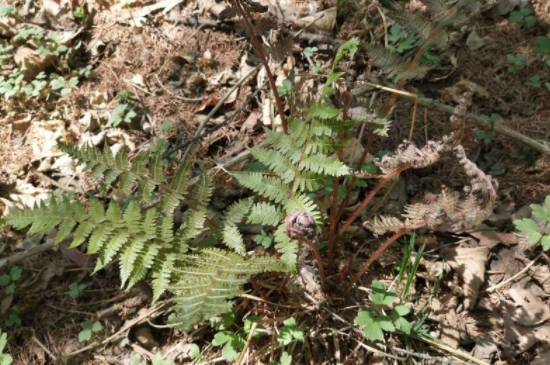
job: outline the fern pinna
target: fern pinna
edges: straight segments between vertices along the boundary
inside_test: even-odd
[[[151,276],[155,301],[167,290],[173,294],[174,321],[181,323],[181,328],[188,329],[195,323],[228,310],[231,306],[231,299],[241,293],[241,285],[253,275],[270,270],[279,271],[287,269],[278,259],[268,257],[251,259],[233,253],[212,248],[199,248],[191,246],[191,241],[203,231],[206,217],[206,208],[210,198],[212,185],[206,173],[201,173],[195,186],[189,194],[190,164],[180,164],[170,181],[165,176],[161,153],[150,156],[148,152],[142,152],[129,161],[127,149],[123,149],[114,155],[107,146],[103,151],[94,147],[77,148],[61,144],[62,149],[85,165],[89,171],[106,186],[117,180],[118,189],[126,196],[126,203],[121,205],[113,199],[106,205],[95,197],[90,197],[86,203],[66,195],[60,198],[53,197],[47,202],[43,202],[31,209],[14,210],[4,218],[4,222],[18,229],[30,227],[28,234],[44,233],[56,227],[55,243],[71,238],[71,248],[86,243],[88,254],[99,254],[94,272],[103,268],[117,257],[123,287],[130,287],[147,276]],[[174,210],[188,194],[186,217],[180,227],[175,227]]]

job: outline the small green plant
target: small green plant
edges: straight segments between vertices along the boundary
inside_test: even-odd
[[[13,359],[11,355],[4,353],[4,350],[7,343],[7,334],[0,331],[0,365],[10,365],[13,361]]]
[[[63,76],[55,75],[51,75],[50,85],[53,91],[60,91],[61,96],[69,95],[77,86],[79,81],[78,77],[73,77],[66,81]]]
[[[531,76],[531,78],[524,83],[527,87],[528,86],[535,88],[540,88],[541,86],[541,79],[539,75],[535,74],[536,75]]]
[[[284,80],[283,80],[281,85],[277,87],[277,89],[279,96],[289,96],[292,91],[292,83],[290,80],[286,79]]]
[[[536,38],[536,50],[535,50],[537,53],[545,55],[544,61],[546,65],[550,67],[550,37],[544,36],[540,36]]]
[[[0,17],[17,17],[18,15],[17,8],[13,6],[9,5],[2,5],[4,6],[0,6]]]
[[[499,114],[494,113],[489,116],[487,115],[482,115],[482,116],[485,120],[491,124],[491,129],[487,130],[479,130],[475,132],[475,138],[481,142],[486,146],[490,144],[494,138],[494,134],[493,127],[492,127],[497,120],[501,118]]]
[[[543,205],[532,204],[531,206],[533,217],[537,219],[541,224],[537,223],[534,219],[528,218],[518,219],[513,222],[517,230],[528,234],[527,238],[527,242],[532,245],[540,243],[544,251],[550,250],[550,233],[547,233],[550,226],[550,196],[547,196]]]
[[[16,306],[10,308],[10,312],[6,320],[5,321],[5,325],[10,328],[16,326],[21,326],[22,323],[20,317],[18,316],[19,310],[20,309]]]
[[[292,363],[292,357],[288,352],[284,351],[281,354],[279,361],[273,361],[268,364],[270,365],[291,365]]]
[[[391,26],[388,35],[388,48],[391,52],[395,52],[401,54],[408,50],[412,49],[414,47],[417,40],[414,36],[410,36],[406,31],[401,25],[396,23]]]
[[[103,327],[99,321],[92,322],[88,321],[81,323],[80,327],[81,325],[82,330],[79,332],[78,337],[79,342],[84,342],[88,341],[92,338],[92,334],[100,332],[103,328]]]
[[[278,342],[285,346],[290,344],[295,341],[303,342],[305,337],[304,332],[298,327],[294,318],[289,318],[283,321],[283,325],[279,330],[279,334],[277,338]]]
[[[364,326],[363,330],[365,337],[371,340],[382,341],[384,338],[384,332],[394,333],[398,329],[407,335],[411,333],[411,326],[409,322],[405,317],[409,314],[411,310],[409,306],[402,304],[393,306],[397,299],[395,291],[386,289],[385,285],[379,281],[373,281],[371,288],[372,292],[369,297],[373,305],[373,310],[368,310],[360,311],[353,322],[358,325]],[[388,316],[383,308],[391,308]]]
[[[138,115],[137,112],[138,108],[136,103],[133,98],[133,93],[128,90],[122,90],[117,96],[117,100],[118,104],[112,112],[108,123],[109,126],[117,127],[122,123],[131,123],[134,118]]]
[[[530,9],[526,7],[523,7],[518,10],[510,12],[509,20],[515,23],[523,23],[528,27],[532,27],[536,24],[537,20]]]
[[[517,74],[520,70],[524,68],[526,63],[527,57],[526,55],[517,53],[519,54],[507,54],[506,57],[507,59],[511,64],[508,69],[508,72],[515,74]]]
[[[174,360],[170,359],[163,359],[162,353],[158,352],[151,358],[151,365],[175,365]],[[147,362],[141,361],[134,355],[130,358],[132,365],[147,365]]]
[[[84,20],[87,16],[88,15],[84,6],[78,6],[74,8],[72,13],[74,18]]]
[[[316,47],[307,47],[303,49],[303,54],[307,57],[312,57],[318,52],[318,48]]]
[[[74,282],[69,285],[69,296],[73,299],[77,299],[80,295],[82,291],[86,288],[87,284],[83,283],[78,283]]]
[[[21,277],[22,270],[17,266],[15,266],[11,268],[10,272],[2,275],[0,275],[0,287],[5,287],[5,293],[9,295],[11,295],[15,293],[16,285],[16,283]]]
[[[257,243],[267,249],[271,247],[273,244],[273,237],[269,235],[262,229],[260,234],[256,235],[253,240]]]
[[[243,332],[229,330],[235,323],[235,315],[232,311],[228,313],[224,314],[219,318],[211,320],[211,325],[218,331],[215,335],[212,341],[212,345],[216,347],[222,347],[222,357],[228,361],[235,361],[238,357],[240,351],[244,348],[245,340]]]

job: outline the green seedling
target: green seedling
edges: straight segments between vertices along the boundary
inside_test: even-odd
[[[532,204],[531,207],[533,216],[540,221],[540,225],[534,220],[530,218],[526,218],[515,220],[513,222],[517,230],[522,232],[527,233],[527,242],[532,245],[540,243],[544,251],[550,250],[550,234],[547,233],[550,226],[550,196],[547,196],[543,205]]]
[[[16,286],[16,282],[21,278],[22,270],[17,266],[15,266],[11,268],[10,272],[2,275],[0,275],[0,287],[5,287],[5,293],[9,295],[11,295],[15,293]]]
[[[284,80],[283,80],[281,85],[277,87],[277,89],[279,96],[289,96],[292,91],[292,84],[290,80],[286,79]]]
[[[413,36],[409,36],[402,26],[396,23],[391,26],[388,35],[388,49],[393,52],[401,54],[408,50],[412,49],[416,42],[416,38]]]
[[[0,365],[10,365],[13,361],[13,359],[11,355],[4,353],[4,350],[7,343],[7,334],[0,331]]]
[[[537,53],[545,55],[544,61],[547,66],[550,67],[550,37],[544,36],[540,36],[536,38],[536,48],[535,50]]]
[[[277,340],[283,345],[287,345],[295,341],[303,342],[305,337],[304,332],[298,327],[294,318],[289,318],[283,321],[283,325],[279,330],[279,334]]]
[[[523,23],[528,27],[532,27],[536,24],[537,20],[530,9],[526,7],[524,7],[520,9],[515,11],[512,11],[509,18],[511,22],[518,23]]]
[[[271,247],[273,243],[273,239],[274,238],[269,235],[262,229],[260,234],[256,235],[253,240],[257,243],[267,249]]]
[[[511,63],[511,66],[509,66],[508,71],[511,73],[516,74],[522,69],[525,67],[527,56],[523,54],[507,54],[506,56],[507,60]]]
[[[83,283],[78,283],[74,282],[69,285],[69,296],[73,299],[77,299],[80,295],[82,291],[86,288],[87,284]]]
[[[411,334],[411,326],[409,322],[405,317],[410,313],[410,308],[403,304],[394,306],[391,311],[387,316],[382,308],[391,306],[396,301],[397,297],[395,292],[387,289],[384,284],[378,281],[373,281],[372,286],[372,292],[369,297],[375,309],[371,310],[360,311],[356,317],[353,323],[363,327],[363,331],[366,338],[375,341],[383,341],[385,332],[393,333],[398,329],[407,334]]]
[[[93,322],[87,321],[83,323],[81,323],[81,328],[83,329],[79,332],[78,337],[79,342],[84,342],[89,341],[92,337],[93,334],[98,332],[102,330],[103,328],[100,322],[99,321]]]
[[[61,76],[57,76],[53,75],[50,82],[50,86],[52,90],[60,92],[61,96],[67,95],[72,92],[79,82],[78,77],[72,77],[67,81]]]
[[[535,88],[540,88],[541,86],[541,79],[539,75],[532,75],[531,78],[524,83],[527,87],[528,86]]]

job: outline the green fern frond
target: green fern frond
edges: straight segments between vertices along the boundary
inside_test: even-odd
[[[200,234],[203,229],[207,214],[207,206],[212,194],[213,186],[211,181],[206,173],[202,173],[199,178],[199,182],[194,189],[192,193],[186,218],[184,222],[177,233],[178,239],[186,242],[194,238]]]
[[[251,276],[268,271],[287,271],[286,266],[279,260],[269,257],[247,259],[237,254],[216,249],[204,249],[193,255],[186,255],[178,262],[174,270],[177,274],[177,282],[168,288],[174,294],[173,303],[174,317],[170,320],[178,325],[183,330],[189,330],[193,324],[231,310],[233,304],[231,300],[242,293],[241,286],[249,280]]]
[[[178,168],[171,182],[169,187],[165,187],[164,191],[162,192],[160,205],[160,211],[164,214],[172,214],[175,209],[180,203],[183,199],[187,191],[187,186],[190,174],[190,167],[188,163],[182,163]]]
[[[378,45],[367,45],[366,47],[372,63],[376,65],[384,73],[390,78],[395,77],[399,79],[408,79],[421,78],[429,71],[429,67],[418,65],[414,67],[410,67],[410,59],[403,60],[403,58],[397,54],[392,52],[385,48]]]
[[[250,154],[254,157],[260,162],[269,167],[273,172],[277,173],[283,182],[288,183],[292,181],[295,177],[298,171],[296,163],[299,159],[300,155],[298,153],[296,161],[292,161],[281,153],[277,151],[269,150],[261,148],[254,148],[250,149]]]
[[[274,237],[275,247],[281,255],[280,260],[287,266],[289,271],[296,272],[296,266],[298,254],[298,241],[289,238],[285,231],[285,223],[283,222],[276,230],[274,233]]]
[[[270,203],[266,202],[260,202],[255,204],[251,207],[250,212],[246,221],[251,224],[258,224],[270,226],[275,226],[279,224],[283,217],[280,208]]]
[[[225,217],[223,232],[223,241],[226,246],[238,253],[243,254],[245,251],[245,247],[243,237],[236,224],[243,222],[245,216],[248,215],[253,203],[252,199],[244,199],[233,204],[229,207]]]
[[[342,176],[349,174],[349,168],[339,160],[335,158],[326,156],[325,154],[316,154],[307,157],[300,162],[299,167],[300,171],[308,171],[325,174],[325,175],[337,177]]]
[[[264,174],[255,172],[242,172],[233,174],[240,184],[253,191],[276,203],[280,203],[287,197],[291,195],[288,184],[284,184],[279,178],[271,176],[265,176]]]

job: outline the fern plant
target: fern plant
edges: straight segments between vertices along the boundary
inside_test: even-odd
[[[181,164],[175,171],[171,180],[166,177],[161,152],[151,155],[146,152],[138,153],[130,162],[127,149],[123,149],[114,155],[107,146],[103,151],[95,147],[78,148],[61,144],[63,150],[86,166],[92,176],[99,179],[104,188],[114,184],[125,197],[126,203],[121,205],[115,200],[105,203],[94,196],[82,202],[67,195],[52,198],[29,209],[13,210],[1,221],[17,229],[29,227],[29,234],[44,233],[56,227],[55,244],[70,238],[72,248],[85,244],[87,253],[98,255],[94,273],[117,259],[123,288],[130,287],[150,275],[155,301],[167,290],[174,294],[172,298],[174,314],[173,318],[184,329],[188,329],[195,323],[231,309],[231,299],[241,293],[240,287],[250,276],[266,271],[283,271],[287,268],[278,259],[269,257],[252,259],[219,249],[194,247],[190,242],[203,231],[206,215],[206,208],[210,198],[212,185],[206,173],[201,174],[194,188],[189,193],[190,163]],[[179,227],[175,226],[174,211],[183,199],[188,207],[186,217]]]

